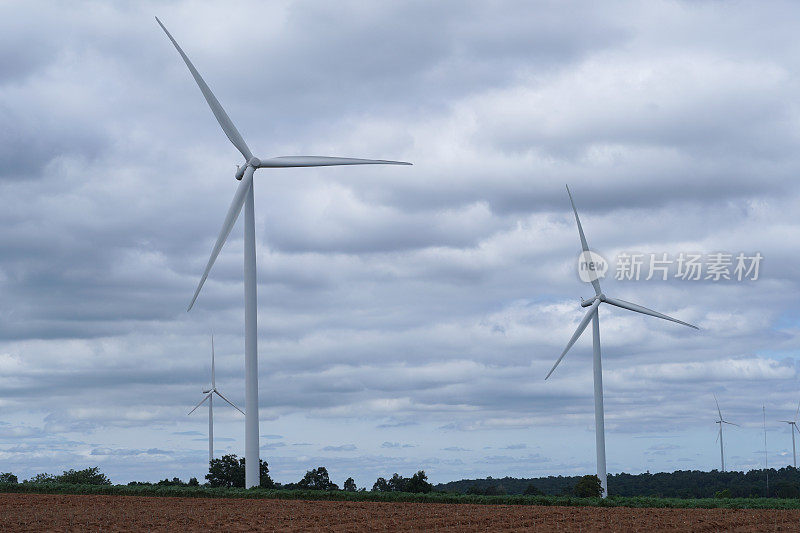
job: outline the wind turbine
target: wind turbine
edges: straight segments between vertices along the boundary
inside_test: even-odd
[[[606,296],[602,291],[597,276],[593,276],[591,282],[595,291],[595,296],[587,300],[581,299],[581,306],[589,308],[567,345],[545,378],[548,379],[573,345],[578,339],[591,321],[593,328],[593,365],[597,463],[598,477],[601,482],[604,499],[607,495],[607,477],[605,448],[601,353],[598,310],[601,302],[632,311],[664,319],[697,329],[694,325],[684,322],[636,304]],[[584,257],[588,256],[590,251],[570,192],[567,185],[567,190],[573,210],[575,216]]]
[[[722,424],[726,424],[733,425],[739,427],[739,424],[732,423],[723,419],[717,398],[714,393],[714,397],[717,408],[718,409],[719,419],[716,423],[719,424],[719,429],[717,439],[720,443],[721,463],[721,472],[725,472],[724,454],[723,447],[723,437]]]
[[[763,425],[765,450],[764,448],[765,462],[765,470],[766,492],[766,497],[769,497],[768,461],[767,436],[765,407],[762,403]]]
[[[209,465],[213,458],[213,395],[216,394],[227,403],[244,415],[246,414],[217,390],[215,380],[215,364],[214,345],[213,334],[211,340],[212,353],[211,376],[211,388],[203,391],[204,397],[188,414],[189,416],[204,403],[208,400],[209,414]]]
[[[226,215],[215,245],[187,311],[192,308],[211,269],[243,207],[245,212],[244,231],[244,280],[245,316],[245,487],[259,486],[259,440],[257,346],[257,301],[253,177],[255,170],[261,168],[309,167],[326,166],[377,164],[409,165],[410,163],[395,161],[313,156],[281,156],[263,160],[254,156],[224,109],[176,41],[156,16],[158,23],[177,50],[191,73],[223,131],[231,142],[243,155],[246,164],[237,168],[235,178],[240,181]]]
[[[794,420],[790,421],[786,420],[781,420],[781,422],[784,422],[790,425],[792,437],[793,449],[793,464],[794,468],[797,468],[796,458],[795,435],[795,431],[800,432],[800,429],[798,429],[796,424],[798,416],[800,413],[800,401],[798,404],[798,408],[795,415]]]

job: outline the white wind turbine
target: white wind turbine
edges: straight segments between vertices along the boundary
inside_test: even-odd
[[[591,281],[596,295],[588,300],[581,299],[581,306],[589,308],[567,345],[545,378],[549,378],[564,357],[581,335],[591,320],[593,327],[593,367],[597,465],[598,477],[601,482],[604,499],[607,495],[607,477],[605,448],[601,353],[598,310],[601,302],[632,311],[664,319],[697,329],[694,325],[684,322],[636,304],[606,296],[601,290],[599,282],[596,276]],[[590,251],[570,192],[567,185],[567,190],[574,213],[579,233],[582,249],[582,257],[587,257]]]
[[[798,404],[798,408],[795,415],[794,420],[790,421],[786,420],[782,420],[780,421],[790,425],[791,432],[792,436],[793,450],[793,464],[794,468],[797,468],[796,457],[795,434],[795,430],[796,431],[800,432],[800,429],[797,428],[797,422],[798,414],[800,414],[800,401]]]
[[[186,64],[217,120],[228,138],[241,153],[245,160],[244,166],[238,167],[235,176],[240,181],[224,220],[223,225],[188,309],[191,309],[216,259],[243,207],[245,212],[244,231],[244,279],[245,315],[245,487],[259,486],[259,441],[257,343],[257,296],[254,217],[253,176],[256,169],[261,168],[309,167],[324,166],[378,164],[410,165],[405,162],[333,157],[307,156],[281,156],[263,160],[254,156],[238,131],[208,86],[175,40],[156,16],[157,21]]]
[[[213,458],[213,395],[216,394],[223,400],[244,415],[245,413],[218,391],[215,380],[215,359],[213,334],[211,340],[212,353],[211,376],[211,388],[203,391],[204,397],[188,414],[189,416],[204,403],[208,400],[209,416],[209,465]]]
[[[724,420],[715,394],[714,395],[715,402],[718,410],[719,418],[716,422],[719,426],[718,434],[717,439],[720,443],[721,465],[721,472],[725,472],[724,454],[723,441],[723,436],[722,425],[727,424],[735,426],[740,427],[739,424],[734,423]]]

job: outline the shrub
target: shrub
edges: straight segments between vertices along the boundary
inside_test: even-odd
[[[6,472],[8,473],[0,473],[0,483],[4,483],[17,484],[18,480],[17,476],[10,472]]]

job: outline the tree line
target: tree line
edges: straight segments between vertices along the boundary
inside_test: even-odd
[[[611,496],[649,496],[667,498],[752,498],[757,497],[800,498],[800,470],[790,466],[779,469],[722,472],[715,469],[709,472],[692,470],[658,473],[627,474],[629,473],[608,474],[608,489]],[[493,495],[541,494],[546,495],[577,495],[575,489],[582,476],[548,476],[537,478],[520,478],[506,477],[502,478],[466,479],[436,485],[433,490],[448,492]],[[767,479],[770,488],[767,492]]]
[[[508,495],[595,496],[599,482],[595,476],[552,476],[536,478],[502,478],[464,479],[434,486],[428,482],[426,473],[422,469],[408,478],[395,473],[392,477],[379,477],[370,489],[364,487],[358,488],[352,477],[348,477],[341,488],[331,480],[327,469],[323,466],[310,470],[296,483],[275,483],[269,475],[268,464],[262,460],[260,466],[261,480],[260,487],[270,489],[364,492],[427,493],[431,492],[495,496]],[[792,466],[779,469],[722,472],[715,470],[708,472],[691,470],[666,473],[612,474],[608,476],[609,493],[613,496],[629,497],[692,498],[751,498],[768,496],[774,498],[800,498],[800,471]],[[233,487],[245,487],[244,459],[233,455],[226,455],[212,461],[202,484],[195,477],[186,482],[176,477],[163,479],[157,482],[131,482],[127,485]],[[59,475],[43,473],[21,482],[28,484],[52,483],[88,485],[111,485],[110,479],[95,466],[81,470],[68,469]],[[9,484],[20,483],[16,475],[7,471],[0,474],[0,483]],[[770,485],[767,491],[767,477]]]
[[[228,488],[245,487],[245,459],[232,454],[212,460],[209,465],[209,472],[205,476],[206,482],[203,486]],[[260,459],[260,488],[272,489],[338,491],[340,486],[331,481],[327,469],[323,466],[307,471],[303,478],[297,482],[284,484],[274,482],[269,475],[268,463]],[[111,485],[111,481],[96,466],[82,470],[68,470],[59,475],[43,473],[21,482],[28,484],[54,483],[88,485]],[[379,476],[371,490],[379,492],[398,492],[427,493],[433,491],[433,486],[427,480],[427,475],[421,469],[408,479],[395,473],[389,480]],[[191,478],[187,483],[178,478],[172,477],[154,483],[134,481],[127,483],[131,486],[201,486],[200,482],[195,478]],[[347,477],[341,490],[354,492],[367,490],[363,487],[359,489],[352,477]],[[19,484],[17,476],[12,473],[0,473],[0,483]]]

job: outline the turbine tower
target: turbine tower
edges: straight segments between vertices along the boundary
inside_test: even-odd
[[[190,415],[203,404],[207,399],[209,410],[209,465],[213,458],[213,395],[216,394],[223,400],[229,404],[239,412],[246,416],[244,412],[219,392],[216,387],[215,378],[215,364],[214,345],[213,334],[211,340],[212,353],[211,376],[211,388],[203,391],[204,397],[187,415]]]
[[[718,410],[719,418],[716,422],[719,426],[718,434],[717,439],[720,443],[721,465],[721,472],[725,472],[724,454],[723,445],[723,436],[722,425],[725,424],[733,425],[739,427],[741,427],[737,424],[724,420],[715,394],[714,395],[715,402]]]
[[[786,420],[782,420],[780,421],[790,425],[791,432],[792,436],[793,450],[793,464],[794,468],[797,468],[796,457],[795,434],[795,430],[796,431],[800,432],[800,429],[797,428],[797,423],[798,414],[800,414],[800,401],[798,404],[798,408],[795,415],[794,420],[790,421]]]
[[[245,163],[236,170],[235,178],[240,181],[226,215],[215,245],[187,311],[192,308],[211,269],[241,211],[245,210],[244,233],[244,275],[245,321],[245,485],[248,489],[259,485],[259,443],[257,329],[257,301],[253,177],[255,170],[261,168],[309,167],[326,166],[378,164],[410,165],[410,163],[395,161],[313,156],[281,156],[262,160],[254,156],[224,109],[176,41],[156,16],[158,23],[174,46],[190,71],[218,122],[228,138],[244,157]]]
[[[601,302],[632,311],[664,319],[697,329],[694,325],[684,322],[636,304],[608,297],[602,291],[596,275],[591,281],[596,295],[588,300],[581,300],[581,306],[589,308],[567,345],[545,378],[548,379],[573,345],[578,339],[591,321],[593,333],[593,365],[597,466],[597,474],[602,486],[602,498],[608,495],[605,445],[601,353],[598,310]],[[567,190],[575,217],[581,243],[583,257],[587,257],[590,251],[568,185]]]

